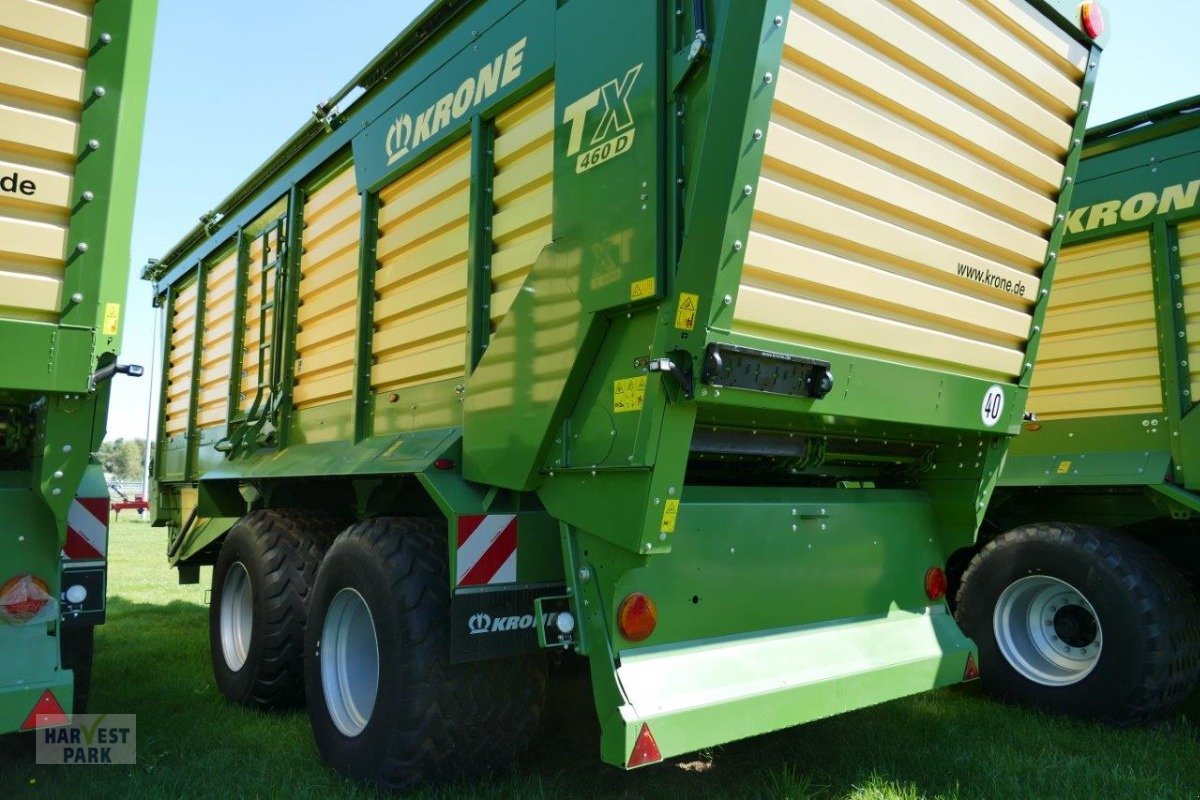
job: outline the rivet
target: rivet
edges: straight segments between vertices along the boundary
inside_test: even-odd
[[[111,34],[107,32],[105,32],[99,35],[99,42],[103,45],[107,45],[112,43],[113,39]]]
[[[106,94],[106,89],[102,86],[97,86],[93,91],[94,96],[98,98],[103,98]]]
[[[84,191],[81,197],[83,201],[89,203],[93,201],[95,197],[94,193],[91,191]]]
[[[76,246],[76,250],[80,253],[86,253],[89,249],[89,245],[85,242],[81,242]]]
[[[52,491],[52,495],[57,496],[61,495],[62,491],[61,488],[54,488]]]
[[[763,131],[760,129],[756,129],[753,134],[754,141],[761,141],[764,135]]]
[[[773,81],[773,75],[770,71],[764,74],[763,79],[764,84],[771,84]]]
[[[81,303],[84,298],[83,294],[78,292],[71,295],[71,301],[76,304]]]
[[[731,305],[733,301],[733,299],[731,295],[728,294],[724,296],[723,301],[726,306]]]
[[[784,21],[782,16],[777,15],[774,19],[774,23],[775,27],[782,27]]]
[[[53,479],[61,479],[65,476],[62,470],[56,470],[53,474]]]
[[[87,147],[94,152],[100,148],[100,143],[97,139],[92,139],[88,141]]]
[[[748,184],[743,187],[743,194],[748,197],[753,194],[753,187]]]
[[[739,239],[733,243],[733,250],[736,252],[740,252],[743,248],[743,244]]]

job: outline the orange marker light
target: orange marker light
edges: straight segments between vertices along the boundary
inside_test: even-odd
[[[1105,18],[1103,10],[1099,3],[1090,0],[1081,4],[1081,14],[1082,26],[1086,34],[1093,39],[1099,39],[1105,33]]]
[[[617,617],[618,629],[623,637],[632,642],[639,642],[644,640],[652,634],[657,624],[657,610],[655,604],[647,595],[640,593],[633,593],[626,597],[619,606]]]

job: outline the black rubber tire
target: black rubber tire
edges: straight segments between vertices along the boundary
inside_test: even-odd
[[[992,695],[1057,713],[1124,726],[1151,721],[1174,713],[1194,689],[1200,670],[1200,612],[1190,587],[1171,564],[1146,544],[1127,536],[1077,524],[1049,523],[1023,526],[997,537],[976,555],[962,578],[955,618],[979,648],[982,686]],[[1100,658],[1092,672],[1075,684],[1060,687],[1041,685],[1021,675],[1002,654],[996,641],[993,613],[1003,589],[1027,575],[1048,575],[1071,584],[1093,604],[1104,637]]]
[[[408,518],[383,518],[355,524],[335,540],[321,567],[313,593],[305,652],[309,715],[318,748],[325,763],[341,774],[390,789],[399,789],[460,774],[476,774],[510,765],[535,737],[544,704],[547,670],[543,653],[464,664],[450,664],[450,589],[446,524],[442,521]],[[332,721],[324,695],[320,665],[322,627],[331,601],[343,588],[353,588],[364,598],[373,618],[379,650],[379,687],[370,720],[357,736],[346,736]]]
[[[94,625],[64,627],[61,632],[61,659],[63,668],[74,670],[73,714],[87,714],[94,658]]]
[[[331,516],[318,512],[291,510],[259,510],[240,519],[227,534],[213,570],[209,615],[210,654],[215,681],[222,695],[238,705],[265,710],[297,708],[304,704],[303,647],[308,600],[322,557],[342,525]],[[247,570],[253,598],[253,620],[247,659],[240,669],[233,670],[223,655],[220,632],[220,612],[225,578],[231,567],[240,561]]]

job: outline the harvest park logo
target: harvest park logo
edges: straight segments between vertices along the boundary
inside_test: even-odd
[[[498,90],[506,87],[521,77],[528,36],[521,39],[481,68],[477,74],[467,76],[454,91],[449,92],[418,114],[404,113],[397,117],[389,129],[384,143],[389,166],[415,151],[449,126],[495,95]]]
[[[93,715],[75,714],[69,723],[63,719],[52,719],[46,715],[39,715],[38,724],[59,724],[59,726],[42,728],[36,731],[36,763],[46,765],[131,765],[136,763],[136,714],[107,714]]]
[[[568,106],[564,111],[563,123],[570,126],[567,156],[576,158],[576,173],[581,174],[597,166],[629,152],[633,147],[636,131],[635,120],[628,101],[645,64],[638,64],[627,71],[624,76],[609,81]],[[589,119],[596,126],[589,130]],[[585,137],[588,145],[584,151]]]

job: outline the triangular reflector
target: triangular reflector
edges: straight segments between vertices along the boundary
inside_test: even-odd
[[[980,672],[975,657],[973,653],[969,653],[965,667],[963,677],[963,681],[968,681],[976,679],[980,677]]]
[[[20,728],[23,731],[65,725],[70,722],[69,718],[58,701],[50,690],[45,690]]]
[[[627,764],[627,768],[633,768],[662,761],[662,754],[647,724],[644,723],[638,736]]]

